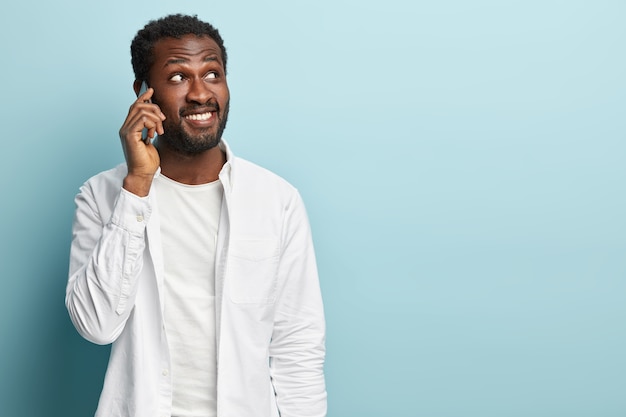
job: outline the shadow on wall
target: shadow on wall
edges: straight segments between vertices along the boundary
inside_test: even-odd
[[[103,166],[114,166],[119,155],[116,142],[100,145],[112,149],[111,154],[87,152],[88,144],[81,142],[85,131],[65,132],[65,137],[71,138],[64,142],[45,141],[40,144],[41,159],[28,170],[23,169],[18,181],[12,178],[6,190],[9,196],[3,204],[2,260],[2,298],[0,320],[2,335],[2,354],[0,358],[0,400],[2,415],[37,417],[81,417],[94,415],[110,350],[109,346],[96,346],[85,340],[74,329],[64,305],[74,204],[73,200],[81,184]],[[10,161],[14,166],[13,171],[19,169],[20,161]],[[64,137],[58,132],[50,132],[51,137]],[[20,150],[24,155],[28,150]]]
[[[9,416],[82,417],[94,414],[109,353],[110,347],[93,345],[80,337],[72,325],[64,305],[65,286],[67,273],[67,254],[69,246],[68,229],[44,234],[39,242],[42,250],[34,253],[46,254],[37,261],[23,267],[20,276],[36,277],[28,286],[22,285],[20,305],[14,308],[13,319],[5,318],[11,327],[3,351],[9,353],[5,358],[8,362],[8,372],[3,372],[4,376],[11,375],[3,391],[9,395],[2,408]]]

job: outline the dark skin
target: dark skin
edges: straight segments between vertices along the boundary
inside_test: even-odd
[[[150,70],[148,82],[150,88],[131,105],[128,115],[119,132],[129,172],[124,180],[123,188],[139,196],[147,196],[155,173],[160,165],[162,174],[178,182],[193,185],[215,181],[225,161],[225,155],[218,146],[204,145],[207,149],[193,153],[183,152],[172,142],[177,139],[169,136],[165,130],[181,129],[194,143],[206,144],[218,141],[220,121],[226,117],[229,99],[229,93],[220,48],[211,38],[204,36],[187,35],[179,39],[163,38],[154,45],[154,63]],[[143,142],[141,133],[143,128],[147,128],[149,138],[156,133],[160,136],[155,143]],[[139,93],[142,80],[136,80],[133,85],[135,93]]]

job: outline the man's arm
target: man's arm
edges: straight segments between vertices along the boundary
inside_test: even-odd
[[[134,304],[139,276],[143,263],[143,254],[145,246],[145,228],[151,212],[148,196],[152,181],[160,160],[156,149],[151,142],[142,139],[142,129],[147,129],[150,138],[156,133],[163,134],[163,121],[165,117],[157,105],[149,103],[154,90],[148,88],[131,106],[119,133],[128,171],[118,195],[110,195],[110,190],[92,188],[93,184],[84,185],[75,200],[76,206],[71,249],[69,278],[66,290],[66,305],[73,323],[81,335],[94,343],[107,344],[115,340],[122,331]],[[103,218],[96,197],[106,205],[112,203],[105,198],[116,199],[110,218]]]
[[[316,264],[310,229],[304,206],[300,197],[297,193],[290,204],[285,221],[282,250],[279,266],[279,290],[276,308],[274,330],[270,347],[270,370],[279,409],[282,417],[326,417],[326,393],[324,376],[325,340],[325,322]]]
[[[140,198],[121,188],[110,219],[103,223],[91,187],[84,185],[76,199],[76,210],[73,227],[73,235],[70,254],[70,265],[69,278],[66,290],[66,306],[72,321],[80,334],[88,340],[98,344],[107,344],[113,342],[121,333],[133,307],[137,290],[139,276],[143,263],[143,256],[145,245],[145,228],[151,212],[148,198]]]

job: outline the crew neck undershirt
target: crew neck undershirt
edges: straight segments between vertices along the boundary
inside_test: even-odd
[[[219,180],[207,184],[191,185],[179,183],[160,174],[154,182],[158,204],[162,237],[165,275],[164,286],[164,314],[165,326],[170,352],[173,393],[172,415],[183,417],[212,417],[216,415],[216,377],[215,298],[215,258],[218,227],[223,196],[223,188]]]

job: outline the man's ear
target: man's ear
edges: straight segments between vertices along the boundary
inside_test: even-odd
[[[142,81],[138,80],[135,80],[133,83],[133,89],[137,97],[139,94],[139,92],[141,87]]]

